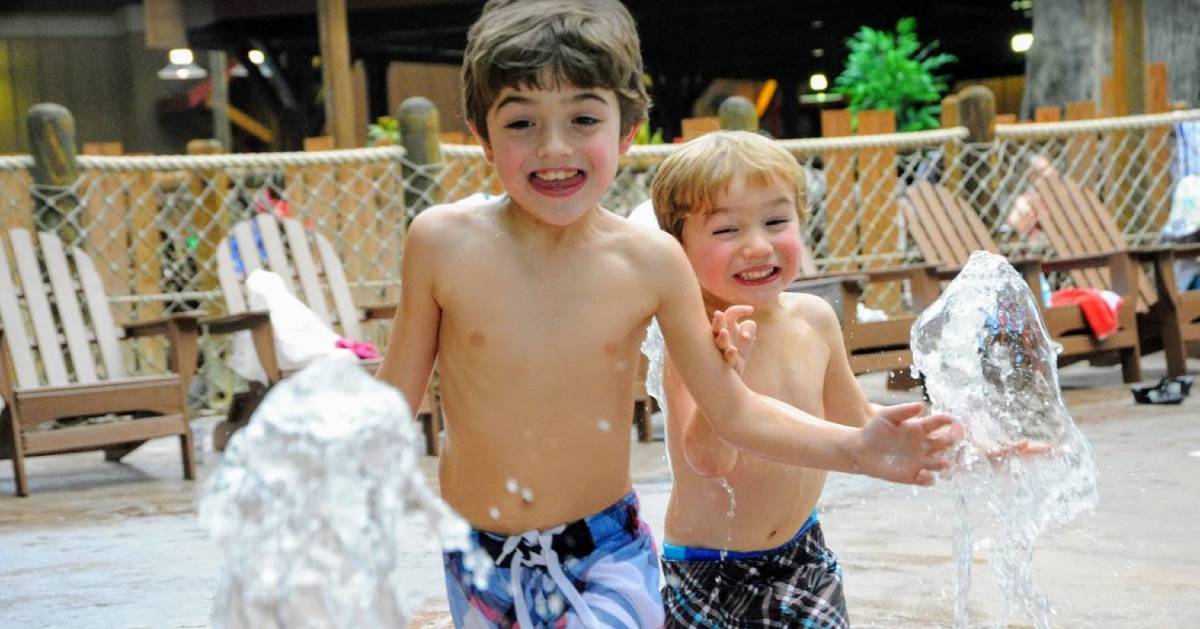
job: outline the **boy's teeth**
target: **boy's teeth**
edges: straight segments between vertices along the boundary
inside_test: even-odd
[[[766,269],[761,271],[749,272],[743,272],[738,274],[742,279],[749,280],[756,280],[763,279],[771,275],[774,271],[774,269]]]
[[[563,170],[541,171],[535,173],[535,176],[542,180],[554,181],[566,179],[574,176],[580,171],[573,169],[569,170]]]

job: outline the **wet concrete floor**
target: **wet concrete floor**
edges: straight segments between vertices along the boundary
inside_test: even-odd
[[[14,498],[11,465],[0,461],[0,627],[31,629],[42,627],[207,627],[219,571],[220,553],[195,518],[195,501],[203,483],[181,481],[176,440],[159,440],[130,455],[123,463],[106,463],[99,452],[37,458],[28,462],[33,496]],[[1035,554],[1035,578],[1056,609],[1056,627],[1195,627],[1200,605],[1200,393],[1178,406],[1138,406],[1120,381],[1119,369],[1075,366],[1062,370],[1069,409],[1093,445],[1100,470],[1101,503],[1096,512],[1042,538]],[[947,488],[927,490],[893,486],[870,479],[833,474],[822,501],[822,523],[830,547],[839,555],[845,574],[850,615],[854,627],[904,628],[951,627],[953,614],[952,509]],[[416,613],[413,627],[447,627],[439,550],[429,534],[413,521],[403,540],[408,558],[405,579]],[[635,445],[633,468],[646,519],[660,536],[670,483],[661,443]],[[1001,598],[989,576],[985,550],[976,554],[970,609],[973,626],[992,627]],[[886,392],[878,375],[861,379],[872,400],[885,403],[915,399],[917,394]],[[1146,359],[1145,378],[1154,381],[1164,373],[1160,355]],[[205,477],[220,460],[209,451],[199,469]],[[1008,626],[1027,627],[1030,621],[1014,610]],[[424,469],[432,477],[435,459],[425,458]],[[1192,361],[1191,373],[1200,373],[1200,362]]]

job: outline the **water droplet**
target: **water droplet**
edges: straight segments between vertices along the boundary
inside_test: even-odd
[[[523,501],[527,503],[532,503],[534,496],[533,491],[527,487],[521,490],[520,494]]]
[[[494,506],[489,509],[489,513],[490,517],[494,520],[499,520],[501,513],[497,507]]]
[[[513,494],[517,494],[520,488],[518,482],[514,478],[509,478],[506,482],[506,488],[509,493]]]
[[[606,432],[610,432],[612,428],[611,423],[606,420],[602,419],[597,422],[597,427],[602,431]]]

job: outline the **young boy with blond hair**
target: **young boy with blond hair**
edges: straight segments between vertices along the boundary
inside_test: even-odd
[[[401,389],[413,407],[420,401],[437,360],[447,433],[438,471],[442,497],[474,527],[473,537],[495,564],[485,583],[477,583],[461,552],[443,555],[451,611],[457,626],[486,627],[656,627],[663,621],[657,554],[647,527],[641,522],[629,474],[631,413],[640,344],[650,319],[656,316],[679,367],[678,377],[690,387],[721,439],[766,459],[872,475],[900,482],[921,483],[944,465],[943,450],[952,442],[935,431],[953,421],[948,417],[875,417],[862,429],[833,424],[750,391],[716,351],[698,287],[683,251],[671,236],[633,224],[598,205],[648,108],[636,27],[627,10],[616,0],[491,0],[469,32],[462,73],[467,120],[506,191],[497,201],[446,204],[425,211],[410,224],[404,250],[402,299],[378,376]]]
[[[747,132],[715,132],[689,142],[664,160],[652,184],[653,205],[660,226],[680,241],[698,279],[707,311],[715,311],[722,346],[742,349],[737,366],[747,387],[839,425],[860,429],[880,410],[865,399],[849,365],[835,311],[819,297],[784,292],[797,274],[802,246],[800,231],[805,203],[803,172],[794,157],[772,140]],[[801,626],[817,629],[848,627],[840,570],[833,554],[826,547],[814,509],[827,476],[823,469],[788,465],[743,451],[722,440],[681,379],[682,360],[669,351],[664,380],[673,486],[666,517],[663,565],[666,583],[663,591],[668,627],[724,627]],[[906,417],[918,412],[919,404],[885,408],[884,413]],[[754,331],[753,352],[747,351],[748,339],[737,331]],[[747,322],[736,321],[752,312]]]

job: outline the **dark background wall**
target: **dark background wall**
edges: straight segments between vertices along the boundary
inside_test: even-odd
[[[120,141],[126,152],[166,153],[181,152],[190,134],[182,127],[160,123],[157,113],[158,100],[187,90],[186,82],[159,80],[154,74],[167,63],[165,52],[145,48],[141,8],[138,4],[89,13],[82,2],[71,13],[23,10],[18,14],[0,13],[0,153],[25,153],[29,149],[24,117],[29,107],[37,102],[54,102],[66,106],[75,116],[79,142]]]

